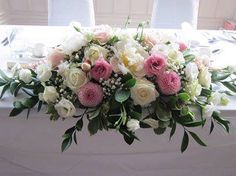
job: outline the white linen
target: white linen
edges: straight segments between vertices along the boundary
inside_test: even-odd
[[[100,132],[93,137],[88,134],[85,120],[83,132],[78,137],[78,147],[74,143],[71,148],[64,153],[60,153],[60,145],[62,141],[62,135],[66,129],[72,126],[76,121],[76,119],[68,119],[64,121],[50,122],[48,116],[44,114],[44,110],[40,113],[32,112],[28,120],[25,119],[26,113],[17,118],[9,118],[8,115],[11,109],[13,99],[7,95],[0,103],[0,175],[7,176],[64,176],[72,176],[76,175],[89,176],[106,176],[110,175],[115,176],[141,176],[145,175],[152,176],[184,176],[182,175],[195,176],[203,175],[212,176],[234,176],[236,173],[236,169],[235,165],[236,161],[236,99],[227,107],[222,107],[223,114],[232,124],[231,133],[228,135],[216,126],[214,134],[209,136],[209,127],[195,129],[208,145],[207,149],[199,146],[192,140],[190,140],[190,145],[186,152],[181,155],[180,148],[183,133],[183,129],[178,128],[176,134],[169,143],[169,130],[164,136],[157,136],[150,129],[138,130],[137,134],[141,140],[141,142],[136,141],[132,146],[125,144],[121,135],[115,132]],[[50,47],[61,40],[57,37],[64,32],[65,28],[45,27],[34,27],[23,27],[27,35],[28,39],[40,40]],[[234,58],[236,54],[236,45],[222,41],[217,44],[225,49],[219,54],[215,56],[215,61],[224,64],[227,62],[236,65]],[[7,50],[5,47],[0,49],[1,64],[5,64],[6,60],[3,56]],[[1,65],[2,69],[6,65]],[[44,36],[45,30],[47,35]],[[0,26],[0,33],[2,28]]]

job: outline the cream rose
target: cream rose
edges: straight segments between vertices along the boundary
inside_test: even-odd
[[[32,75],[30,70],[28,69],[21,69],[19,72],[19,79],[26,83],[30,83],[32,80]]]
[[[207,88],[209,88],[211,83],[211,73],[209,72],[207,67],[203,67],[205,68],[202,68],[198,76],[199,82],[201,85]]]
[[[55,87],[51,86],[45,86],[44,91],[42,97],[45,102],[50,103],[55,103],[56,99],[60,96],[59,95]]]
[[[127,123],[126,125],[128,130],[128,131],[132,131],[133,132],[140,128],[139,121],[135,119],[130,119]]]
[[[76,110],[73,104],[68,100],[64,98],[62,98],[55,106],[55,108],[60,116],[63,117],[72,117],[74,114],[75,116]]]
[[[134,104],[141,105],[141,106],[145,106],[149,104],[153,101],[155,101],[159,94],[155,88],[155,85],[151,82],[146,79],[137,79],[135,86],[131,88],[131,97],[134,101]]]
[[[81,69],[75,68],[72,68],[68,69],[65,73],[65,79],[64,84],[66,85],[72,90],[76,92],[77,92],[80,87],[81,87],[89,81],[85,72],[84,73]]]
[[[46,64],[43,64],[39,65],[36,69],[37,77],[40,81],[45,82],[49,80],[52,75],[51,68],[49,65]]]

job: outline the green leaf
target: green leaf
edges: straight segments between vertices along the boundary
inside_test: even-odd
[[[183,101],[185,102],[190,100],[190,98],[189,94],[185,93],[180,93],[179,95],[178,93],[178,98]]]
[[[212,74],[212,78],[211,76],[213,83],[215,81],[219,81],[223,80],[227,78],[232,74],[228,73],[223,73],[213,72]]]
[[[170,121],[163,121],[159,120],[158,123],[159,127],[161,128],[165,128],[169,126],[170,125]]]
[[[189,127],[196,127],[204,125],[206,121],[206,119],[198,121],[187,122],[183,123],[184,126]]]
[[[81,117],[81,119],[77,121],[76,126],[77,131],[81,131],[83,126],[83,119]]]
[[[0,98],[1,99],[10,86],[10,84],[6,84],[3,88],[1,93]]]
[[[72,141],[72,138],[70,137],[65,139],[64,139],[61,145],[61,151],[63,152],[67,150],[71,145]]]
[[[223,85],[233,92],[236,93],[236,85],[232,84],[228,82],[222,82]]]
[[[141,121],[146,124],[152,128],[156,129],[156,127],[157,129],[159,125],[157,124],[159,124],[158,121],[152,118],[146,118]]]
[[[25,98],[22,102],[22,103],[25,107],[30,108],[34,107],[38,102],[38,98],[32,97],[28,98]]]
[[[20,84],[22,83],[18,84],[17,88],[16,86],[14,93],[12,94],[16,97],[22,85]]]
[[[90,121],[88,125],[88,129],[90,133],[90,135],[92,135],[96,134],[98,130],[100,127],[100,122],[98,117],[97,117],[95,118],[94,118]]]
[[[0,76],[5,80],[8,82],[10,79],[0,68]]]
[[[133,76],[129,73],[128,73],[124,75],[123,74],[121,82],[124,83],[129,80],[133,78]]]
[[[226,130],[226,132],[230,133],[229,132],[229,126],[230,122],[229,121],[224,119],[219,116],[219,113],[218,113],[214,111],[212,115],[213,119]]]
[[[159,102],[156,104],[156,114],[161,121],[169,121],[172,117],[170,109],[167,108],[167,106]]]
[[[18,82],[11,82],[10,87],[10,93],[13,95],[15,91],[15,90],[20,83]]]
[[[184,133],[181,146],[181,152],[183,153],[187,148],[189,143],[189,139],[188,135],[186,131],[184,131]]]
[[[37,112],[39,112],[41,109],[43,102],[41,101],[39,101],[38,104]]]
[[[209,134],[211,134],[214,128],[214,123],[212,119],[211,122],[210,130]]]
[[[133,78],[125,82],[124,87],[131,88],[134,86],[135,86],[136,82],[136,79]]]
[[[212,91],[208,89],[204,89],[204,87],[201,92],[201,96],[210,97],[212,92]]]
[[[8,83],[7,82],[7,81],[0,78],[0,87]]]
[[[120,103],[122,103],[126,101],[130,96],[130,91],[126,90],[119,89],[121,90],[117,90],[115,94],[115,100]]]
[[[77,139],[76,132],[74,132],[73,137],[75,144],[77,144]]]
[[[166,128],[159,128],[161,127],[154,129],[155,134],[159,135],[163,134],[166,130]]]
[[[172,128],[170,134],[169,140],[171,140],[171,139],[174,134],[176,130],[176,122],[174,122],[172,126]]]
[[[71,136],[73,135],[71,134],[73,134],[75,130],[75,126],[72,126],[72,127],[66,130],[64,134],[63,136],[65,139],[65,135],[64,137],[65,134]]]
[[[126,135],[123,135],[125,142],[130,145],[134,142],[134,138]]]
[[[138,112],[134,111],[132,111],[128,114],[132,117],[131,118],[139,120],[142,118],[142,114]]]
[[[198,136],[198,135],[193,132],[189,131],[190,134],[197,143],[202,146],[207,146]]]
[[[19,115],[23,110],[24,109],[21,109],[13,108],[12,111],[11,111],[9,116],[11,117]]]
[[[30,110],[32,109],[28,108],[27,113],[26,119],[27,118],[28,119],[29,118]]]
[[[14,109],[15,108],[20,109],[24,109],[25,107],[20,101],[17,101],[13,102]]]

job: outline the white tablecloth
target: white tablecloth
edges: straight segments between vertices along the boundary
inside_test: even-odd
[[[189,147],[185,153],[181,154],[180,150],[180,146],[183,133],[183,129],[178,129],[176,134],[170,142],[169,139],[169,130],[164,136],[157,136],[150,129],[144,130],[138,130],[137,134],[140,138],[142,142],[135,142],[133,145],[129,146],[123,142],[122,136],[115,132],[100,132],[94,136],[90,137],[85,124],[83,131],[78,137],[78,145],[73,145],[69,150],[64,153],[60,153],[61,136],[67,128],[71,127],[76,119],[69,119],[64,121],[50,122],[48,117],[42,113],[32,112],[28,120],[25,119],[26,114],[22,114],[19,118],[9,118],[8,115],[10,111],[12,100],[8,95],[0,102],[0,175],[7,176],[32,176],[66,176],[72,176],[76,175],[89,176],[106,176],[110,175],[115,176],[141,176],[145,175],[152,176],[181,176],[185,175],[192,176],[236,176],[236,122],[234,101],[228,108],[223,108],[225,115],[232,123],[231,133],[228,135],[216,127],[214,134],[209,136],[209,128],[199,129],[195,129],[199,134],[208,144],[207,148],[199,147],[192,139]],[[230,43],[222,42],[222,46],[226,49],[216,57],[222,57],[225,61],[232,58],[236,55],[236,47]],[[44,36],[41,31],[54,31],[45,27],[28,27],[31,32],[35,31],[34,37],[39,37],[43,42]],[[56,30],[53,34],[58,35],[61,29]],[[48,40],[54,36],[48,32]],[[231,53],[226,52],[231,48]],[[223,57],[226,54],[227,58]]]

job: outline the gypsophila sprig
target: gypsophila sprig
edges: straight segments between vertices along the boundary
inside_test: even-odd
[[[47,56],[47,60],[29,65],[29,68],[23,68],[19,65],[13,66],[11,78],[0,70],[0,85],[2,89],[1,99],[8,89],[12,95],[17,96],[19,91],[25,93],[26,98],[14,102],[10,116],[15,116],[27,109],[27,118],[30,114],[30,109],[37,108],[39,112],[42,106],[46,107],[51,120],[65,119],[74,117],[75,125],[65,131],[61,148],[62,152],[69,148],[73,141],[77,144],[77,133],[82,131],[84,121],[88,119],[88,130],[92,136],[100,130],[115,130],[121,134],[127,144],[132,144],[135,140],[139,140],[135,132],[141,128],[152,128],[155,134],[160,135],[166,132],[170,127],[170,140],[175,133],[177,126],[183,127],[183,137],[180,149],[183,153],[188,147],[190,136],[201,146],[207,146],[191,128],[198,127],[202,128],[208,120],[211,125],[209,133],[213,131],[215,124],[219,124],[229,133],[229,121],[221,117],[217,105],[228,105],[228,97],[236,93],[236,69],[232,67],[221,69],[211,68],[207,57],[194,52],[183,43],[170,36],[155,30],[144,30],[145,23],[140,23],[136,32],[125,29],[114,29],[107,25],[97,26],[91,29],[74,26],[75,30],[68,35],[63,43],[53,48],[52,52]],[[214,89],[219,83],[228,89]]]

